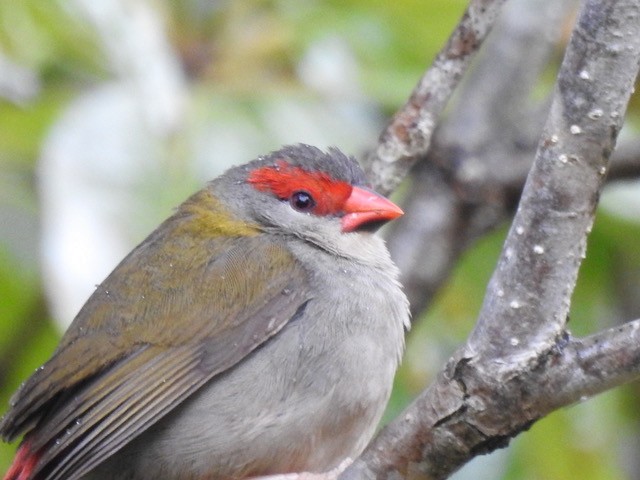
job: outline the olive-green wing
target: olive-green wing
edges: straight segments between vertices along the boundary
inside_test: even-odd
[[[179,235],[169,235],[182,224],[170,220],[130,254],[98,288],[80,312],[51,359],[31,377],[12,399],[12,407],[0,424],[0,432],[7,440],[35,426],[25,438],[30,453],[38,460],[31,479],[76,479],[104,460],[163,416],[211,378],[231,367],[280,330],[290,319],[301,313],[311,296],[305,271],[282,246],[257,233],[231,239],[198,230]]]

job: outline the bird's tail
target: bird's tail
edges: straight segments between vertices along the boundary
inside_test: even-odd
[[[38,454],[30,451],[30,441],[25,441],[19,448],[11,466],[3,478],[3,480],[32,480],[32,473],[38,461]]]

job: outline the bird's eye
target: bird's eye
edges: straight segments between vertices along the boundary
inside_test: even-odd
[[[296,210],[303,212],[309,211],[314,208],[316,204],[312,196],[308,192],[302,191],[296,191],[291,195],[290,199],[290,203],[292,207]]]

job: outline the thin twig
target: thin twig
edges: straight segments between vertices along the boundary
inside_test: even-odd
[[[471,0],[458,25],[444,47],[421,79],[403,108],[398,111],[381,135],[376,150],[364,159],[365,169],[374,188],[382,194],[388,194],[394,190],[420,156],[425,154],[428,150],[436,122],[459,82],[492,27],[505,0]]]

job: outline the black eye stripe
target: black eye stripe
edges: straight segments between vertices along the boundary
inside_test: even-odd
[[[304,191],[296,191],[291,195],[289,200],[290,204],[295,210],[303,212],[309,211],[313,209],[316,205],[316,203],[312,196],[308,192]]]

